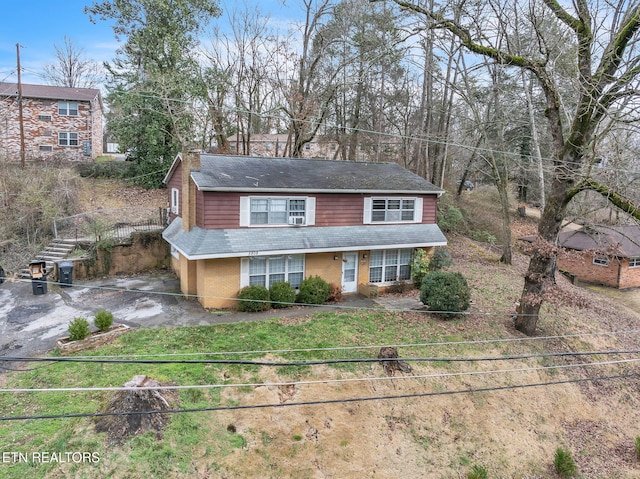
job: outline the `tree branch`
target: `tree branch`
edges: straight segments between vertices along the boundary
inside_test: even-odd
[[[583,191],[590,190],[598,193],[612,204],[621,210],[639,220],[640,220],[640,207],[632,202],[633,201],[617,193],[606,185],[592,179],[588,178],[583,180],[568,191],[565,197],[564,204],[568,204],[574,196]]]

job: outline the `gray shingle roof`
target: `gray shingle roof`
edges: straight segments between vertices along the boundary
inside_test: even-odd
[[[289,253],[347,251],[393,248],[406,248],[445,245],[447,240],[436,224],[316,227],[282,228],[249,228],[208,230],[197,227],[186,233],[182,228],[182,220],[178,217],[163,231],[163,237],[189,259],[219,258]]]
[[[376,163],[286,158],[213,155],[201,155],[201,167],[199,171],[193,171],[191,175],[198,188],[205,191],[275,191],[279,190],[313,192],[328,191],[404,193],[441,193],[442,190],[420,177],[394,163]]]
[[[45,85],[22,84],[22,95],[26,98],[36,98],[57,100],[86,101],[91,101],[99,95],[99,90],[90,88],[73,88]],[[15,83],[0,83],[0,96],[15,97],[18,93],[18,85]]]
[[[558,237],[558,242],[560,246],[571,249],[580,250],[598,250],[602,251],[610,249],[614,250],[616,254],[622,257],[640,257],[640,226],[636,225],[625,225],[621,226],[593,226],[574,231],[560,233]]]

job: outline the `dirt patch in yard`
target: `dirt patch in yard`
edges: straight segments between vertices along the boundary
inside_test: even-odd
[[[357,373],[325,366],[314,366],[303,376],[291,379],[265,367],[257,375],[262,384],[247,391],[224,390],[222,404],[273,405],[267,408],[224,411],[214,417],[221,431],[230,426],[244,438],[244,445],[216,461],[217,477],[404,478],[464,478],[474,465],[485,467],[491,478],[557,478],[552,462],[558,446],[571,450],[582,478],[640,478],[640,469],[633,444],[640,433],[640,384],[636,378],[591,381],[591,378],[634,373],[635,364],[592,364],[631,358],[635,355],[601,356],[545,357],[465,363],[411,362],[412,374],[388,378],[377,361]],[[537,338],[526,338],[512,328],[512,315],[520,294],[527,257],[516,253],[513,267],[499,264],[499,253],[485,245],[461,238],[453,240],[449,248],[456,263],[452,269],[463,272],[474,291],[470,316],[450,321],[435,320],[421,311],[402,314],[407,323],[432,321],[434,336],[464,342],[459,346],[432,345],[432,356],[500,357],[504,355],[634,348],[638,338],[636,334],[599,334],[605,331],[631,330],[640,326],[639,318],[630,311],[623,312],[597,292],[580,288],[558,277],[559,294],[544,307]],[[204,459],[194,461],[195,469],[206,472],[211,464]],[[398,348],[402,357],[411,356],[411,349]]]

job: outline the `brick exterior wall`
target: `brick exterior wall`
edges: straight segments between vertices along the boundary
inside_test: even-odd
[[[619,279],[619,283],[618,287],[621,289],[631,288],[636,287],[640,287],[640,267],[629,267],[629,258],[621,258],[621,262]]]
[[[91,146],[91,158],[95,158],[102,154],[102,136],[103,128],[101,103],[98,97],[91,101],[74,101],[78,106],[78,116],[72,116],[58,115],[58,100],[49,99],[23,98],[23,118],[26,159],[47,158],[56,155],[63,155],[66,159],[77,160],[89,159],[83,153],[83,141],[89,141]],[[19,112],[17,105],[17,100],[13,97],[0,97],[0,157],[15,161],[20,160],[20,135]],[[58,137],[59,132],[69,132],[78,134],[78,146],[59,146]]]
[[[621,263],[619,259],[610,256],[609,266],[593,264],[593,254],[589,252],[584,252],[571,251],[561,253],[558,258],[557,266],[558,270],[569,273],[579,280],[584,282],[604,285],[619,288],[619,275],[621,271]]]

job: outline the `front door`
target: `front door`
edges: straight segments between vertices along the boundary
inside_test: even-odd
[[[342,254],[342,292],[346,293],[357,292],[357,276],[358,252],[346,252]]]

